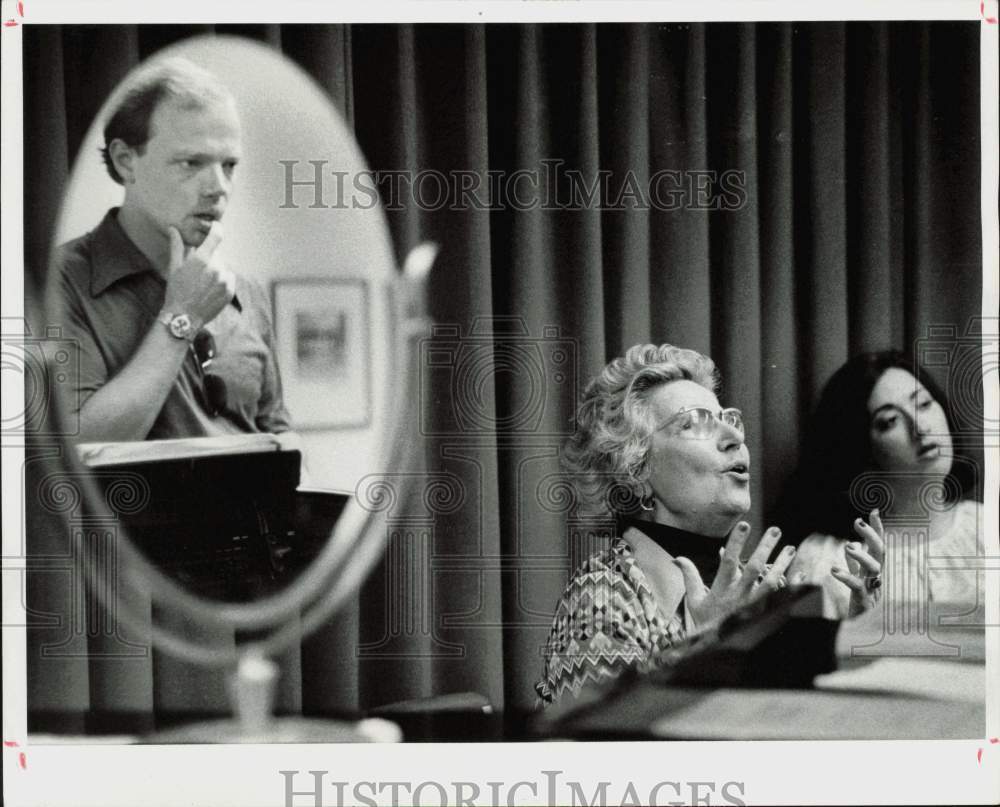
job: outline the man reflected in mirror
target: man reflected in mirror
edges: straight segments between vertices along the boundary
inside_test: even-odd
[[[275,356],[268,298],[259,284],[230,270],[222,260],[223,222],[241,155],[241,130],[235,100],[213,75],[185,60],[171,59],[146,70],[126,90],[105,124],[102,154],[110,178],[125,188],[122,206],[108,210],[96,229],[59,247],[57,259],[63,334],[80,346],[79,385],[71,399],[78,405],[81,441],[121,441],[263,432],[278,433],[289,429]]]

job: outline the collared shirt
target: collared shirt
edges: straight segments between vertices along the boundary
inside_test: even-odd
[[[721,559],[719,553],[727,538],[712,537],[706,536],[661,523],[628,517],[623,517],[622,528],[635,527],[656,543],[662,549],[673,557],[684,556],[692,561],[706,584],[710,586],[718,571]]]
[[[97,228],[59,248],[62,336],[79,346],[79,376],[70,380],[70,392],[76,409],[127,365],[152,327],[166,327],[156,321],[165,300],[166,281],[119,225],[116,208],[109,211]],[[281,432],[289,429],[288,415],[282,402],[280,380],[273,347],[273,331],[266,294],[258,284],[237,275],[235,298],[204,328],[215,337],[216,355],[207,371],[225,381],[225,406],[213,417],[203,378],[204,372],[193,350],[189,351],[147,439],[207,436],[254,432]]]

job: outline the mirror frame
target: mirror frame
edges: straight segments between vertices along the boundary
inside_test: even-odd
[[[84,551],[82,530],[71,531],[74,550],[81,553],[87,583],[106,609],[114,596],[116,618],[139,636],[149,636],[154,644],[173,655],[203,666],[226,666],[251,651],[274,655],[312,632],[355,592],[381,558],[388,538],[385,515],[387,498],[394,500],[407,494],[406,490],[390,489],[378,478],[390,469],[409,467],[423,449],[413,403],[419,393],[416,338],[430,331],[426,313],[426,280],[437,253],[436,245],[423,244],[409,254],[401,275],[397,270],[371,282],[374,294],[386,295],[389,324],[387,368],[373,384],[373,390],[381,387],[387,405],[386,426],[376,436],[376,473],[361,478],[320,553],[282,590],[244,604],[209,599],[191,591],[158,569],[131,540],[124,526],[116,532],[118,584],[109,595],[99,559]],[[155,617],[135,614],[129,605],[133,588],[155,603],[207,626],[268,633],[263,638],[226,648],[200,644],[157,626]],[[55,463],[79,488],[80,503],[85,502],[97,520],[115,520],[115,515],[66,432],[66,403],[56,395],[52,409],[63,452]],[[305,71],[289,59],[252,40],[228,35],[193,37],[172,45],[136,66],[128,76],[164,58],[182,56],[187,44],[208,40],[221,44],[234,40],[257,47],[263,55],[287,62],[324,97],[334,115],[341,117],[325,93]],[[50,269],[43,295],[43,310],[50,315],[61,302],[58,295],[58,271],[52,268],[57,256],[56,244],[50,246]],[[379,228],[386,239],[390,237],[383,206],[378,203]],[[65,219],[65,194],[54,229]],[[120,87],[120,83],[102,107],[102,115]],[[359,147],[359,171],[368,170]],[[406,394],[399,394],[398,378],[404,378]]]

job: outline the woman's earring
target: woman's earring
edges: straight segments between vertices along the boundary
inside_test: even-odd
[[[651,512],[655,509],[653,503],[653,499],[652,495],[648,495],[641,498],[639,502],[641,509],[647,512]]]

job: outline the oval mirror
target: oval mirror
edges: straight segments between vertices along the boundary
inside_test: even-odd
[[[130,596],[149,597],[189,620],[244,633],[248,640],[221,650],[153,623],[154,642],[191,662],[216,665],[272,655],[317,625],[356,588],[381,554],[386,529],[379,522],[378,484],[366,495],[365,481],[406,462],[403,452],[415,449],[404,406],[412,376],[407,319],[421,319],[419,281],[405,282],[396,267],[384,215],[355,138],[328,99],[303,71],[271,49],[234,37],[205,37],[171,46],[130,73],[107,102],[81,145],[59,216],[46,299],[47,320],[58,325],[71,350],[67,365],[54,374],[61,431],[72,435],[64,474],[50,476],[42,497],[104,520]],[[411,254],[408,270],[424,276],[434,258],[430,247]],[[144,104],[151,109],[146,145],[131,145]],[[232,281],[235,294],[211,317],[198,315]],[[171,300],[196,300],[191,311],[168,311]],[[76,498],[64,494],[67,484],[82,491]],[[105,124],[118,118],[105,144]]]

